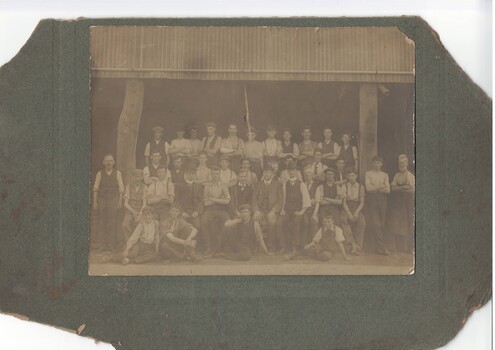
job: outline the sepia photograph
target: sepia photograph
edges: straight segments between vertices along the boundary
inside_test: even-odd
[[[93,276],[196,275],[410,275],[415,271],[415,44],[396,27],[147,26],[93,26],[90,30],[91,163],[91,207],[89,241],[89,274]]]

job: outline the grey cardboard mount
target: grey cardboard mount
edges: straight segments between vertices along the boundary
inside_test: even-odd
[[[198,348],[363,349],[432,349],[447,343],[460,329],[472,311],[482,306],[491,297],[491,107],[491,100],[462,71],[447,52],[432,29],[420,17],[394,18],[138,19],[81,19],[73,21],[42,20],[19,54],[0,69],[0,216],[0,310],[111,343],[118,349]],[[416,230],[416,269],[412,276],[258,276],[202,277],[88,277],[88,233],[90,154],[89,28],[94,25],[176,25],[347,26],[396,26],[416,43],[416,165],[417,187]]]

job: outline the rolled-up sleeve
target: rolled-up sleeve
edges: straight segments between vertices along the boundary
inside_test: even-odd
[[[124,193],[124,191],[125,191],[123,182],[121,172],[119,171],[117,171],[117,178],[119,189],[119,193]]]
[[[305,183],[301,183],[300,189],[302,193],[303,204],[303,208],[307,208],[311,207],[311,201],[309,193],[307,187]]]
[[[93,191],[98,191],[100,186],[101,178],[101,171],[98,171],[98,173],[96,175],[94,184],[93,189]]]
[[[323,186],[321,185],[319,185],[316,190],[315,195],[315,201],[317,202],[321,202],[323,198]]]

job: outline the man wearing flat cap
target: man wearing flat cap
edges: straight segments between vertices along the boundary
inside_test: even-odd
[[[139,169],[133,169],[133,178],[131,183],[127,184],[124,194],[124,204],[125,212],[122,224],[124,232],[124,241],[127,242],[135,228],[142,214],[142,210],[146,205],[147,186],[143,182],[143,171]]]
[[[159,163],[168,167],[169,144],[163,140],[163,133],[164,129],[160,126],[156,126],[152,128],[153,138],[150,142],[149,141],[146,145],[144,153],[145,158],[146,166],[149,166],[151,161],[150,158],[152,154],[156,152],[160,153],[161,158]]]
[[[208,159],[208,163],[210,166],[218,161],[217,156],[221,146],[221,137],[216,134],[216,124],[210,121],[206,123],[206,128],[207,136],[203,138],[202,142],[203,146],[203,151],[205,151],[207,155]]]

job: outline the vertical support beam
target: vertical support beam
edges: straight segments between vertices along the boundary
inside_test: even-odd
[[[364,83],[360,85],[359,94],[359,103],[360,107],[359,118],[359,167],[360,178],[364,179],[365,172],[371,168],[371,158],[377,154],[377,145],[378,113],[377,88],[376,84],[368,83]]]
[[[118,125],[117,150],[116,160],[118,169],[122,172],[125,182],[128,183],[131,176],[132,170],[136,165],[136,151],[138,131],[143,107],[144,93],[144,84],[142,80],[128,79],[126,83],[126,88],[123,109],[120,116]]]

